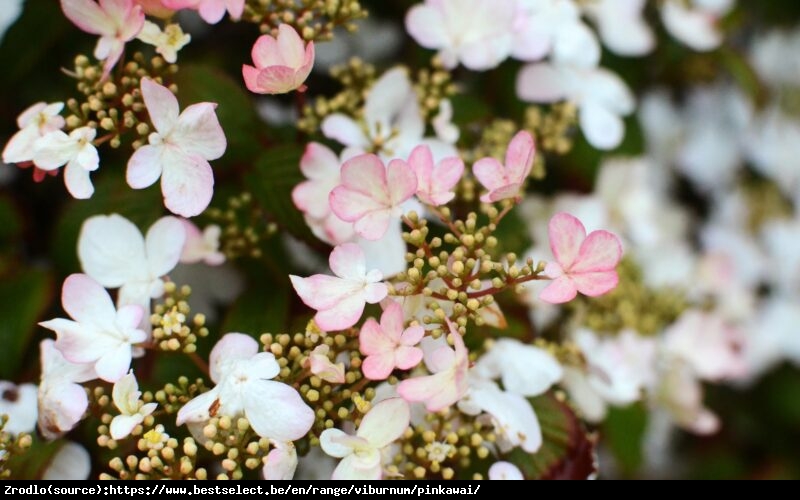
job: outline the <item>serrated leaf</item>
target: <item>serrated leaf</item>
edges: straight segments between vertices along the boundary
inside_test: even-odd
[[[268,150],[259,157],[250,173],[245,176],[246,185],[262,208],[283,228],[299,239],[309,242],[318,242],[308,228],[301,213],[295,206],[291,198],[291,192],[294,187],[305,179],[300,171],[299,166],[302,151],[297,145],[284,145]]]
[[[582,424],[571,409],[550,394],[529,399],[539,420],[543,436],[543,444],[539,451],[534,454],[529,454],[518,448],[511,452],[506,459],[518,466],[527,479],[556,480],[586,480],[596,473],[594,450],[595,442],[586,432]]]
[[[14,380],[18,375],[27,350],[36,330],[38,321],[50,302],[53,291],[53,285],[50,275],[45,271],[33,269],[26,269],[9,276],[4,276],[0,281],[0,330],[0,379]]]

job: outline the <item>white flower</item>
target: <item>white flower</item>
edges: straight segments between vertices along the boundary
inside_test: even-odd
[[[138,328],[143,316],[144,311],[141,306],[132,304],[116,309],[107,291],[89,276],[81,274],[73,274],[64,281],[62,292],[62,306],[73,320],[59,318],[40,323],[44,327],[54,331],[58,337],[54,345],[69,362],[81,364],[92,363],[98,376],[107,382],[116,382],[129,370],[134,346],[145,341],[148,335]]]
[[[84,447],[79,444],[70,441],[66,441],[56,453],[48,465],[41,479],[45,481],[62,480],[85,480],[89,479],[92,467],[90,454]]]
[[[177,416],[177,425],[203,423],[215,416],[244,417],[248,419],[252,428],[259,436],[282,442],[296,441],[306,435],[314,422],[314,412],[305,404],[297,391],[288,385],[270,380],[278,375],[280,368],[272,353],[260,352],[258,344],[252,337],[238,333],[228,333],[216,344],[210,355],[210,379],[217,384],[213,389],[194,398],[181,408]]]
[[[402,68],[395,68],[385,73],[374,83],[366,97],[363,113],[363,124],[346,115],[339,113],[330,114],[322,123],[322,131],[325,136],[349,147],[362,154],[377,148],[377,154],[386,162],[392,159],[407,159],[414,147],[424,143],[432,148],[436,160],[447,156],[456,156],[455,148],[437,139],[424,139],[425,123],[419,108],[417,95],[412,86],[406,70]],[[348,158],[355,156],[354,151],[346,151],[341,155]]]
[[[438,54],[446,68],[453,69],[460,63],[471,70],[482,71],[496,67],[508,57],[512,50],[515,13],[515,2],[511,0],[427,0],[422,4],[416,5],[410,9],[405,19],[406,28],[410,35],[424,48],[439,50]]]
[[[67,134],[59,130],[49,132],[35,141],[33,161],[38,168],[45,170],[54,170],[65,165],[64,174],[65,185],[72,196],[78,199],[87,199],[92,196],[94,189],[88,173],[99,169],[99,156],[97,150],[92,142],[96,135],[96,129],[89,127],[80,127]]]
[[[37,387],[33,384],[26,384],[16,385],[10,382],[0,380],[0,415],[5,415],[9,417],[3,431],[13,435],[32,432],[35,428],[37,419]]]
[[[9,141],[4,148],[2,155],[3,163],[19,163],[33,160],[36,140],[50,132],[62,129],[65,124],[65,119],[59,115],[65,104],[58,102],[49,104],[39,102],[34,104],[21,113],[17,119],[17,123],[20,129]]]
[[[149,318],[150,300],[163,296],[163,282],[161,277],[172,271],[177,264],[182,253],[186,236],[186,232],[183,223],[175,217],[163,217],[150,227],[145,238],[135,225],[120,215],[114,214],[107,216],[95,216],[86,220],[82,227],[78,243],[78,255],[84,272],[90,276],[106,288],[119,288],[118,305],[137,304],[145,309],[145,319]]]
[[[543,394],[554,384],[560,380],[563,372],[561,366],[551,354],[537,347],[523,344],[517,340],[504,338],[496,341],[489,351],[476,362],[474,370],[479,376],[485,379],[493,379],[500,378],[506,391],[528,397]]]
[[[208,226],[201,232],[199,228],[188,220],[182,219],[186,233],[186,239],[180,259],[180,263],[191,264],[202,262],[210,266],[217,266],[223,264],[226,259],[225,254],[219,251],[220,244],[221,228],[217,225],[213,224]]]
[[[590,18],[594,20],[604,43],[611,51],[624,56],[640,56],[651,52],[655,45],[655,38],[651,29],[645,20],[643,14],[646,0],[596,0],[581,4]]]
[[[333,457],[342,459],[334,471],[331,479],[340,480],[376,480],[382,478],[381,451],[402,436],[409,425],[410,415],[408,404],[400,398],[391,398],[376,404],[363,418],[355,436],[349,435],[338,429],[326,429],[320,436],[320,443],[324,452]]]
[[[38,392],[38,425],[41,433],[47,439],[54,439],[73,429],[82,418],[88,406],[88,400],[85,390],[80,384],[97,378],[93,364],[77,364],[69,362],[56,347],[53,339],[45,339],[40,343],[41,377]]]
[[[709,51],[718,47],[723,42],[723,36],[718,27],[718,22],[734,5],[734,0],[666,0],[661,5],[661,15],[664,25],[670,34],[691,48],[698,51]]]
[[[612,149],[619,145],[624,137],[625,127],[622,117],[634,112],[635,102],[633,95],[619,76],[603,68],[583,68],[575,66],[561,66],[542,63],[525,66],[518,75],[516,87],[518,96],[524,101],[549,103],[566,100],[575,104],[579,110],[579,122],[582,130],[590,144],[599,149]]]
[[[171,64],[177,62],[177,52],[191,41],[191,36],[183,32],[179,24],[173,23],[167,24],[162,31],[158,25],[150,21],[145,20],[144,25],[137,38],[143,42],[154,46],[157,53],[163,56],[165,61]]]
[[[599,339],[595,333],[584,329],[575,333],[575,341],[580,348],[586,362],[585,371],[572,367],[565,369],[563,383],[571,397],[586,419],[592,422],[600,422],[606,415],[608,405],[625,406],[640,399],[644,388],[650,386],[655,379],[656,344],[653,339],[642,337],[635,332],[627,330],[612,338]]]
[[[517,466],[509,462],[501,461],[494,463],[489,469],[488,474],[489,480],[523,480],[524,476]]]
[[[581,19],[577,3],[572,0],[517,0],[517,9],[514,22],[514,39],[512,49],[513,57],[525,61],[537,61],[549,55],[552,61],[559,65],[568,65],[583,68],[594,68],[599,62],[601,53],[600,46],[595,35]]]
[[[138,383],[132,371],[131,371],[114,384],[112,391],[112,397],[114,404],[121,413],[113,418],[109,427],[111,437],[116,440],[124,439],[133,431],[135,427],[143,422],[145,417],[154,412],[158,404],[154,402],[144,404],[140,401],[141,393],[139,390]]]
[[[293,479],[298,463],[298,458],[296,448],[292,442],[288,442],[272,441],[273,448],[265,458],[265,462],[262,471],[265,480],[289,480]]]

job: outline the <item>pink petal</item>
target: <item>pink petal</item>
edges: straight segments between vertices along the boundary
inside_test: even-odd
[[[242,66],[242,70],[243,78],[245,82],[246,86],[251,92],[258,93],[260,92],[260,88],[258,84],[258,78],[260,74],[260,70],[254,67],[246,64]]]
[[[250,89],[254,92],[264,94],[280,94],[289,92],[299,87],[299,84],[295,81],[296,70],[286,66],[275,65],[264,68],[260,71],[256,81],[257,89]]]
[[[553,216],[549,222],[548,229],[551,250],[554,256],[563,269],[569,270],[578,257],[582,244],[586,238],[586,232],[582,223],[575,217],[569,214],[561,212]]]
[[[358,293],[358,285],[352,282],[331,276],[321,275],[316,275],[306,278],[290,275],[290,279],[297,294],[306,305],[317,310],[325,310],[333,307],[347,296]]]
[[[224,153],[227,145],[225,135],[215,112],[217,104],[204,102],[192,105],[188,107],[181,113],[171,138],[174,143],[184,152],[191,155],[196,155],[210,161],[220,158]]]
[[[394,352],[394,363],[399,369],[408,370],[417,366],[423,360],[423,352],[420,348],[404,346],[399,346]]]
[[[568,302],[575,298],[577,294],[577,290],[576,286],[570,278],[566,276],[562,276],[551,282],[539,295],[540,300],[552,304],[559,304]]]
[[[366,302],[372,304],[376,304],[382,301],[388,294],[388,289],[385,283],[379,282],[367,284],[364,290],[364,295]]]
[[[462,159],[457,157],[444,158],[439,164],[438,164],[433,173],[432,185],[433,199],[434,204],[440,205],[445,204],[451,200],[455,195],[451,190],[459,183],[464,171],[464,163]]]
[[[161,186],[164,197],[165,206],[174,213],[186,217],[192,217],[197,215],[207,208],[213,195],[214,178],[212,169],[208,162],[199,156],[190,155],[174,152],[164,155],[165,165],[161,181]]]
[[[114,323],[116,316],[116,309],[107,291],[93,279],[83,274],[72,274],[64,281],[62,291],[62,304],[65,311],[77,322],[90,325],[109,325]]]
[[[399,340],[400,344],[404,346],[415,346],[421,341],[425,334],[425,330],[422,326],[416,325],[418,326],[412,326],[406,329],[402,334]]]
[[[370,212],[385,209],[384,205],[370,195],[358,192],[341,185],[333,189],[329,196],[329,201],[330,207],[334,214],[342,220],[348,222],[356,222]]]
[[[199,6],[199,10],[198,11],[203,20],[210,24],[216,24],[220,22],[224,16],[226,11],[226,7],[223,0],[202,0]]]
[[[393,215],[389,209],[382,209],[373,211],[365,215],[356,221],[354,225],[355,232],[364,239],[372,241],[380,240],[386,233],[389,227]]]
[[[432,175],[434,167],[434,162],[432,153],[429,146],[421,145],[413,149],[408,159],[408,166],[414,171],[417,176],[418,188],[427,192],[431,192]]]
[[[380,324],[381,329],[386,337],[392,341],[395,344],[399,342],[404,328],[404,315],[402,307],[398,302],[391,302],[382,313]]]
[[[432,412],[436,412],[446,408],[458,400],[453,387],[453,383],[449,373],[444,372],[437,374],[413,378],[404,380],[397,386],[397,393],[404,399],[409,402],[424,402],[427,410]]]
[[[616,271],[612,270],[613,271],[587,272],[571,275],[572,281],[574,285],[580,293],[591,297],[600,296],[614,289],[618,283],[618,276]]]
[[[114,35],[116,30],[116,26],[108,14],[93,0],[61,0],[61,7],[66,17],[82,30],[88,33],[99,35]]]
[[[397,206],[409,199],[416,193],[417,187],[417,177],[413,170],[402,160],[396,159],[390,162],[386,170],[387,185],[389,192],[390,202],[392,206]]]
[[[280,53],[278,49],[277,41],[272,37],[268,35],[261,35],[256,41],[252,48],[251,53],[252,59],[257,69],[262,69],[266,67],[284,63],[283,62],[280,57]]]
[[[395,362],[394,352],[390,350],[366,356],[362,364],[362,371],[365,377],[371,380],[386,380],[395,368]]]
[[[351,190],[361,193],[378,201],[382,204],[388,206],[390,200],[389,187],[387,184],[387,170],[380,158],[372,154],[364,154],[350,159],[343,164],[341,170],[342,185]]]
[[[513,138],[508,147],[506,155],[506,167],[508,170],[508,177],[512,182],[521,183],[527,179],[533,164],[535,152],[535,146],[533,137],[528,131],[520,131]]]
[[[355,280],[363,280],[366,275],[366,269],[364,252],[357,244],[351,243],[345,243],[334,248],[329,257],[329,266],[334,273],[341,278]]]
[[[374,318],[369,318],[362,327],[359,334],[359,349],[361,353],[368,356],[390,351],[395,345],[388,339],[383,330]]]
[[[333,175],[338,175],[341,167],[339,159],[335,153],[329,148],[321,143],[311,142],[307,145],[300,162],[300,168],[304,176],[311,180],[325,179]]]
[[[361,317],[365,306],[365,302],[363,297],[359,295],[351,295],[338,302],[333,308],[317,312],[314,318],[316,322],[323,331],[337,331],[344,330],[351,327],[356,324]]]
[[[292,26],[285,24],[281,24],[278,28],[279,32],[277,38],[277,44],[279,53],[285,65],[294,69],[297,69],[305,63],[305,45],[303,40]]]
[[[579,253],[577,258],[569,269],[570,273],[582,273],[613,270],[618,264],[622,255],[622,247],[619,239],[613,234],[607,231],[601,230],[591,232],[588,236],[581,244]]]
[[[161,157],[163,150],[162,146],[145,145],[136,150],[129,160],[127,165],[126,178],[128,185],[135,189],[142,189],[150,186],[156,182],[161,175],[163,167]]]
[[[163,135],[169,133],[177,123],[179,115],[179,107],[177,99],[173,93],[167,88],[155,82],[149,78],[143,78],[140,85],[144,102],[147,108],[151,121],[158,132]]]
[[[500,187],[504,186],[507,182],[505,169],[500,162],[493,158],[484,158],[477,161],[473,166],[473,173],[478,180],[487,190],[491,191]]]

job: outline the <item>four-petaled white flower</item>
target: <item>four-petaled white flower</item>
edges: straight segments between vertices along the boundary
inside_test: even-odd
[[[635,106],[635,101],[631,92],[619,76],[603,68],[582,68],[577,66],[553,65],[546,63],[536,63],[524,67],[520,72],[517,79],[517,94],[523,101],[549,103],[565,100],[572,101],[579,109],[579,123],[588,142],[598,149],[608,150],[617,147],[624,137],[625,126],[621,117],[633,113]]]
[[[324,452],[333,457],[342,458],[332,475],[333,480],[376,480],[382,478],[381,451],[402,436],[408,427],[410,420],[410,410],[408,404],[401,398],[389,398],[375,405],[363,418],[355,435],[349,435],[338,429],[326,429],[320,436],[320,443]]]
[[[130,366],[134,346],[145,341],[148,335],[138,328],[144,313],[143,307],[135,304],[127,305],[116,309],[107,291],[98,283],[87,275],[73,273],[64,282],[62,292],[62,306],[73,320],[59,318],[39,323],[44,327],[54,331],[57,335],[55,346],[63,355],[65,359],[73,363],[92,363],[98,376],[108,382],[115,382],[124,376]]]
[[[99,165],[99,156],[97,150],[93,144],[96,134],[96,129],[89,127],[82,127],[72,130],[69,135],[59,130],[52,131],[35,141],[33,161],[35,165],[42,170],[54,170],[65,165],[64,174],[64,182],[71,195],[78,199],[87,199],[91,197],[94,190],[89,173],[98,169]]]
[[[90,34],[101,35],[93,53],[98,60],[104,60],[103,78],[107,76],[123,54],[125,43],[135,38],[144,25],[145,17],[141,7],[132,0],[99,0],[99,4],[93,0],[61,0],[61,7],[66,17],[82,30]]]
[[[131,371],[114,384],[112,391],[112,397],[114,404],[121,413],[113,418],[109,427],[111,437],[116,440],[124,439],[133,431],[136,426],[142,423],[147,416],[154,412],[158,404],[154,402],[144,404],[140,399],[141,393],[139,390],[138,383],[132,371]]]
[[[205,102],[191,105],[180,114],[177,98],[170,90],[148,78],[142,78],[141,89],[144,102],[155,130],[148,138],[149,144],[138,148],[128,162],[126,175],[128,184],[135,189],[147,188],[161,178],[161,187],[166,207],[172,212],[185,217],[190,217],[200,214],[209,204],[213,194],[214,179],[212,169],[208,161],[220,158],[226,150],[226,138],[215,113],[216,104]]]
[[[120,215],[114,214],[107,216],[95,216],[86,220],[82,227],[78,244],[78,255],[84,272],[106,288],[119,288],[118,305],[137,304],[144,309],[146,320],[149,316],[150,300],[163,296],[163,282],[161,278],[175,268],[183,251],[185,239],[185,231],[183,223],[175,217],[163,217],[150,227],[145,238],[134,224]]]
[[[38,392],[38,426],[43,436],[47,439],[55,439],[74,428],[82,418],[88,406],[88,399],[85,389],[80,384],[97,378],[93,364],[78,364],[69,362],[55,346],[55,341],[51,339],[44,339],[40,345],[41,377]]]
[[[34,384],[26,384],[16,385],[8,381],[0,380],[0,416],[5,415],[9,417],[3,430],[9,434],[14,435],[33,432],[36,426],[37,416],[37,410],[36,395],[37,389]],[[0,453],[0,459],[5,452],[5,450]]]
[[[314,421],[314,412],[305,404],[297,391],[289,385],[271,380],[279,374],[280,368],[272,353],[260,352],[258,342],[251,337],[240,333],[228,333],[216,344],[210,355],[210,379],[217,384],[213,389],[194,398],[180,409],[177,416],[177,425],[203,423],[216,416],[245,417],[259,436],[282,442],[294,441],[306,436]]]
[[[348,243],[335,247],[329,258],[330,268],[336,276],[316,275],[306,278],[291,275],[290,279],[295,290],[306,305],[317,310],[314,320],[325,331],[343,330],[352,326],[360,319],[366,303],[375,304],[384,299],[388,293],[386,285],[382,282],[383,276],[378,270],[367,271],[363,250],[357,244]]]
[[[19,163],[33,160],[35,152],[36,141],[48,133],[62,129],[65,125],[65,120],[60,114],[64,104],[60,102],[48,104],[44,102],[39,102],[32,105],[20,114],[16,121],[20,130],[14,134],[4,148],[2,155],[3,163]]]

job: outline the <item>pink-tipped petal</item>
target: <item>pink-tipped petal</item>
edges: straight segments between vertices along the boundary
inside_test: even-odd
[[[473,173],[478,180],[487,190],[491,191],[505,185],[507,181],[505,177],[505,170],[500,162],[493,158],[484,158],[477,161],[473,166]]]
[[[601,230],[591,232],[580,246],[580,250],[577,258],[569,270],[574,273],[583,273],[613,270],[618,264],[622,255],[622,247],[619,238],[610,232]]]
[[[559,304],[568,302],[574,299],[577,294],[577,288],[571,279],[566,276],[562,276],[551,282],[539,295],[540,300],[552,304]]]
[[[612,271],[588,272],[571,275],[572,282],[579,292],[587,296],[594,297],[602,295],[614,289],[617,285],[619,280],[617,272],[613,270]]]
[[[511,181],[516,183],[520,183],[527,179],[533,164],[535,152],[535,146],[533,137],[528,131],[520,131],[514,137],[510,143],[506,155],[506,167],[508,170],[508,176]]]
[[[198,215],[207,208],[213,195],[214,178],[212,169],[208,162],[199,156],[192,156],[180,153],[165,155],[165,167],[162,174],[161,185],[165,206],[174,213],[188,218]]]
[[[565,270],[571,267],[578,257],[582,244],[586,238],[586,231],[582,223],[575,217],[569,214],[561,212],[553,216],[548,225],[548,231],[551,251],[558,262]]]
[[[394,351],[394,362],[397,367],[402,370],[409,370],[419,365],[423,358],[423,351],[419,348],[415,347],[401,346]]]
[[[142,189],[150,186],[158,180],[162,173],[161,149],[150,145],[145,145],[136,150],[127,164],[126,179],[129,186],[135,189]]]
[[[334,274],[341,278],[356,280],[361,280],[366,274],[366,269],[365,256],[363,251],[357,244],[351,243],[345,243],[334,248],[329,256],[329,265]]]
[[[388,187],[390,202],[392,206],[397,206],[412,197],[416,193],[417,187],[417,177],[413,170],[403,160],[393,160],[388,164],[386,175],[386,180]]]
[[[141,88],[143,99],[148,111],[151,120],[154,126],[159,133],[168,133],[177,124],[179,113],[179,107],[177,99],[173,93],[167,88],[155,82],[149,78],[143,78],[141,82]]]

